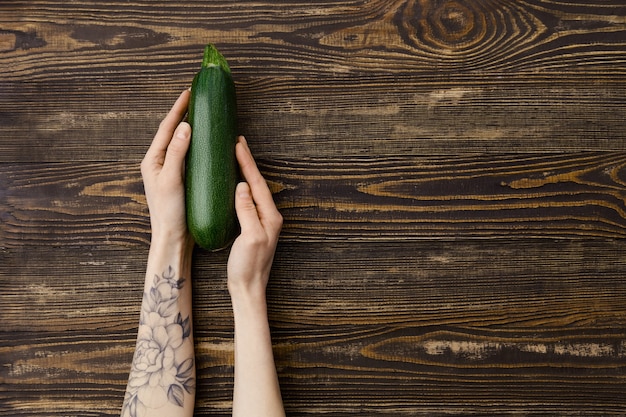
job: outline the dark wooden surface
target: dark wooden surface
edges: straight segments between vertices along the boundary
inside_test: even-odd
[[[138,165],[161,119],[198,68],[203,45],[213,41],[230,62],[237,85],[241,134],[246,134],[286,221],[268,292],[277,364],[289,416],[417,415],[626,415],[626,4],[616,1],[575,2],[528,0],[264,1],[111,2],[6,0],[0,4],[0,416],[113,416],[119,413],[134,344],[149,237],[149,222]],[[196,252],[194,267],[194,315],[199,371],[197,415],[229,415],[232,386],[232,320],[224,273],[227,253]]]

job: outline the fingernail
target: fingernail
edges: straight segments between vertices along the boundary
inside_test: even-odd
[[[243,182],[239,183],[236,189],[237,193],[240,197],[249,197],[251,196],[250,189],[247,183],[246,182]]]
[[[178,138],[183,139],[187,139],[190,135],[190,130],[188,127],[189,125],[185,122],[181,122],[177,128],[175,132],[175,136]]]

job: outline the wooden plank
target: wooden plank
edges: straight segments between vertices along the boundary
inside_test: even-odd
[[[148,72],[176,71],[181,62],[174,58],[177,49],[188,63],[193,62],[187,54],[210,40],[223,44],[228,56],[237,51],[247,69],[255,72],[262,67],[269,77],[284,76],[286,71],[311,75],[343,73],[418,72],[449,74],[464,72],[535,72],[582,74],[624,74],[625,12],[621,4],[597,0],[574,6],[555,1],[535,0],[522,3],[511,1],[483,4],[467,2],[366,1],[311,2],[302,0],[285,3],[251,1],[174,4],[167,2],[115,2],[109,3],[41,1],[26,2],[14,1],[3,4],[3,48],[10,53],[12,71],[9,80],[51,78],[63,78],[67,73],[96,75],[111,69],[127,74],[135,73],[138,62],[150,65]],[[37,59],[40,53],[48,59]]]
[[[326,239],[405,239],[470,237],[496,239],[517,235],[550,237],[575,236],[620,237],[624,230],[624,194],[623,153],[611,154],[599,153],[550,156],[518,155],[497,155],[443,158],[422,158],[398,157],[370,159],[315,159],[303,161],[272,161],[270,166],[262,162],[267,177],[279,191],[276,198],[286,220],[298,219],[297,224],[287,223],[284,238],[305,239],[319,233]]]
[[[14,238],[14,245],[21,246],[29,242],[39,244],[46,242],[52,245],[83,245],[102,244],[108,241],[143,243],[148,242],[149,220],[138,165],[114,165],[97,163],[80,165],[65,164],[13,166],[4,164],[1,182],[4,186],[1,203],[3,220],[1,233],[3,246],[9,245]],[[83,228],[91,238],[75,234]],[[111,221],[112,214],[116,219]]]
[[[3,381],[3,405],[0,409],[0,416],[77,415],[87,416],[96,415],[119,415],[123,399],[135,343],[136,331],[120,333],[104,331],[88,332],[83,330],[75,332],[28,332],[0,333],[0,355],[4,365],[0,375]],[[198,403],[197,409],[201,411],[208,398],[210,406],[223,412],[230,411],[230,401],[232,397],[232,334],[223,335],[214,329],[211,339],[196,338]]]
[[[507,413],[574,415],[581,412],[591,415],[617,415],[624,409],[624,333],[601,330],[577,336],[561,331],[533,332],[495,332],[451,327],[437,330],[409,326],[393,329],[362,325],[311,329],[296,339],[288,330],[275,333],[275,352],[285,403],[290,415],[344,415],[359,412],[393,415],[473,414],[488,407],[490,412]],[[7,406],[0,415],[73,415],[89,404],[101,415],[114,415],[120,407],[133,348],[131,335],[107,334],[105,339],[100,335],[80,333],[80,337],[47,333],[31,334],[21,335],[24,342],[14,348],[14,360],[3,371],[7,384]],[[218,332],[214,337],[197,339],[198,385],[198,411],[212,415],[227,413],[231,402],[233,354],[232,336]]]
[[[549,78],[531,83],[525,78],[491,81],[472,79],[453,79],[443,82],[413,75],[378,77],[343,77],[265,81],[245,78],[237,84],[241,132],[263,145],[261,152],[278,156],[340,156],[394,154],[453,154],[461,152],[512,151],[522,148],[526,151],[624,150],[626,146],[624,136],[623,105],[626,94],[625,80],[622,76],[611,80],[591,80],[587,83],[556,81]],[[163,80],[159,91],[144,89],[145,81],[136,81],[138,92],[113,90],[109,98],[91,85],[76,93],[71,83],[46,83],[44,97],[40,92],[42,85],[3,87],[5,126],[3,162],[24,161],[41,161],[141,159],[160,121],[177,95],[191,80],[191,74],[184,80]],[[113,79],[106,81],[111,88],[119,81]],[[93,96],[102,98],[94,102]]]
[[[399,155],[456,155],[460,153],[505,152],[626,151],[624,108],[626,93],[626,77],[617,77],[610,80],[558,81],[548,78],[529,83],[527,77],[497,81],[482,78],[452,79],[442,82],[413,75],[374,77],[345,77],[275,80],[243,79],[237,84],[240,132],[256,143],[258,156],[288,158]],[[78,90],[70,82],[1,86],[0,111],[4,115],[1,162],[137,161],[142,158],[159,124],[177,95],[193,77],[190,73],[185,80],[161,80],[161,90],[144,89],[146,80],[132,81],[138,92],[121,87],[115,76],[104,81],[105,87],[85,86]]]
[[[414,240],[428,238],[507,238],[511,236],[624,238],[626,234],[626,153],[584,153],[542,156],[509,154],[490,156],[342,158],[260,160],[259,164],[275,193],[275,200],[285,219],[282,238],[288,240]],[[134,163],[64,163],[60,164],[4,164],[0,166],[0,182],[4,188],[0,197],[2,247],[12,247],[46,244],[57,245],[146,245],[149,241],[149,220],[138,165]]]
[[[290,328],[332,325],[452,326],[520,331],[560,329],[582,335],[592,328],[604,328],[622,332],[626,325],[626,283],[622,274],[626,267],[626,246],[622,240],[563,240],[512,239],[491,241],[468,241],[364,242],[342,243],[280,242],[269,290],[270,313],[274,326]],[[136,327],[147,251],[127,250],[58,248],[54,251],[27,247],[3,251],[0,299],[3,305],[4,331],[22,332],[28,329],[34,332],[127,331]],[[226,251],[214,254],[197,251],[194,260],[195,317],[198,337],[206,337],[213,329],[224,330],[232,327],[229,299],[225,284]]]
[[[262,143],[261,154],[291,157],[353,155],[456,154],[460,152],[506,152],[522,148],[527,152],[548,152],[594,150],[626,151],[624,108],[626,93],[626,14],[620,5],[601,2],[567,7],[558,2],[503,2],[483,7],[472,3],[444,2],[429,4],[409,1],[390,3],[382,0],[366,2],[292,2],[282,7],[257,2],[194,4],[179,6],[135,3],[97,4],[78,2],[11,2],[0,5],[2,13],[0,84],[0,162],[92,160],[140,160],[158,124],[178,92],[191,83],[204,42],[215,41],[231,63],[238,88],[242,132]]]
[[[289,415],[373,413],[426,415],[475,413],[485,409],[496,412],[618,415],[625,408],[626,282],[623,278],[626,248],[621,240],[559,241],[528,239],[524,240],[379,243],[280,243],[268,291],[276,359]],[[3,253],[0,295],[4,324],[0,345],[1,373],[6,401],[5,415],[89,415],[78,410],[95,402],[98,415],[114,415],[120,406],[133,347],[143,276],[140,265],[146,252],[93,249],[88,259],[104,259],[108,262],[76,262],[85,257],[68,247],[49,252],[43,248]],[[210,254],[196,253],[194,267],[194,318],[199,370],[199,412],[215,415],[227,414],[232,390],[232,318],[222,275],[227,253]],[[27,252],[32,260],[14,273]],[[63,271],[73,271],[76,277],[60,279]]]
[[[3,332],[51,331],[56,333],[90,331],[117,332],[137,328],[148,252],[148,246],[125,249],[88,246],[77,247],[59,246],[51,250],[48,245],[4,249],[0,254],[0,263],[3,267],[0,273],[0,287],[3,291],[0,302],[3,307]],[[194,289],[204,302],[198,302],[194,310],[196,322],[202,327],[231,326],[230,301],[226,288],[226,260],[229,252],[223,251],[209,257],[210,262],[204,262],[193,270]],[[206,255],[200,251],[196,258]]]
[[[464,241],[460,239],[448,242],[397,242],[386,244],[378,242],[333,243],[329,242],[301,247],[292,242],[282,243],[277,253],[270,298],[272,317],[277,322],[312,324],[322,327],[329,324],[370,324],[407,325],[413,323],[423,326],[440,325],[518,329],[606,327],[623,330],[626,318],[624,310],[626,246],[623,241],[591,242],[536,240]]]

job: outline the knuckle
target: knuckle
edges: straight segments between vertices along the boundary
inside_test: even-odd
[[[149,169],[149,162],[146,157],[141,161],[140,166],[140,170],[143,176],[144,174],[144,177],[147,173]]]
[[[158,131],[162,130],[166,128],[166,126],[169,126],[169,121],[167,117],[165,117],[165,118],[161,120],[158,126]]]
[[[262,247],[266,245],[268,241],[268,236],[263,233],[252,233],[248,235],[246,240],[247,244],[250,248],[258,248]]]
[[[282,227],[283,223],[283,216],[279,213],[281,212],[276,211],[274,215],[271,218],[271,223],[276,229],[280,229]]]

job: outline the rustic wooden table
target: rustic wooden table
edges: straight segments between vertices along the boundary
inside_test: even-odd
[[[149,221],[138,165],[162,117],[198,69],[204,44],[214,42],[230,62],[237,87],[241,133],[246,134],[285,220],[268,293],[277,365],[288,415],[625,415],[626,407],[626,8],[621,1],[491,0],[197,1],[193,2],[10,0],[0,2],[0,416],[113,416],[119,414],[135,340],[149,235]],[[194,259],[194,316],[199,376],[196,415],[228,415],[231,400],[233,352],[231,307],[225,286],[226,251],[212,254],[197,250]]]

